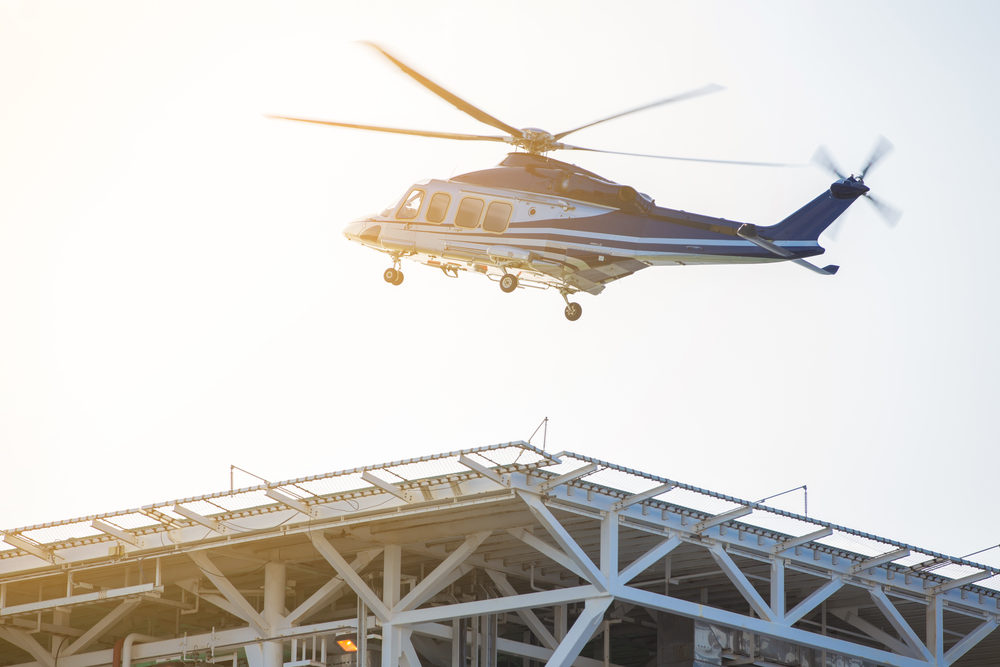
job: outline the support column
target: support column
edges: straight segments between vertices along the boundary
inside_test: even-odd
[[[286,580],[286,567],[284,563],[274,562],[265,563],[264,576],[264,599],[262,615],[267,625],[269,630],[280,627],[284,617]],[[263,659],[263,667],[282,667],[284,660],[282,641],[271,641],[263,643],[262,647]]]
[[[383,556],[383,581],[382,602],[390,611],[399,602],[400,596],[401,566],[401,546],[397,544],[385,545]],[[403,653],[403,635],[401,630],[390,623],[383,625],[382,658],[381,663],[383,667],[398,667]]]
[[[933,665],[946,666],[943,642],[944,637],[943,628],[943,601],[941,595],[934,595],[929,598],[926,614],[926,644],[933,657]]]

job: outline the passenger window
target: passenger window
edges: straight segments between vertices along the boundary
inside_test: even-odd
[[[466,197],[461,202],[455,218],[455,225],[461,227],[470,228],[474,228],[478,226],[480,216],[484,206],[484,200],[471,197]]]
[[[505,202],[494,201],[489,204],[483,224],[484,230],[497,233],[504,232],[508,226],[512,211],[512,205]]]
[[[427,221],[433,223],[439,223],[443,221],[447,213],[450,203],[450,195],[446,193],[439,193],[434,194],[431,198],[426,215]]]
[[[421,206],[424,195],[423,190],[417,189],[413,189],[407,196],[404,202],[397,213],[397,219],[411,219],[416,218]]]

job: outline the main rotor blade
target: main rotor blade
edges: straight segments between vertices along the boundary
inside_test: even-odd
[[[429,90],[434,93],[465,113],[482,122],[504,131],[515,137],[519,138],[523,136],[521,130],[507,124],[459,97],[437,84],[402,62],[373,42],[362,42],[376,50],[389,60],[405,73]]]
[[[566,131],[554,135],[555,140],[559,140],[570,134],[589,127],[630,114],[666,104],[680,101],[704,95],[725,89],[724,87],[716,84],[709,84],[703,87],[656,101],[612,115]]]
[[[860,178],[864,179],[865,176],[872,167],[894,148],[893,144],[884,136],[880,136],[878,141],[867,163],[862,169],[860,173]]]
[[[842,179],[846,178],[833,160],[825,146],[820,146],[815,153],[813,157],[813,162],[823,167],[837,176],[837,178]]]
[[[680,161],[708,163],[753,166],[776,167],[794,167],[799,165],[788,163],[778,163],[709,159],[647,154],[605,150],[588,148],[564,144],[559,144],[556,149],[565,150],[576,150],[599,153],[672,160]]]
[[[508,142],[507,137],[477,135],[418,130],[366,125],[311,119],[273,115],[269,115],[268,118],[280,119],[331,126],[399,134],[438,138],[461,140],[479,140],[483,141]]]

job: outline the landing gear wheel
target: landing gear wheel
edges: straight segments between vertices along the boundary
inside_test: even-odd
[[[573,302],[569,302],[564,311],[565,317],[570,321],[576,321],[582,316],[582,307],[580,304]]]
[[[499,281],[500,289],[505,293],[512,293],[518,286],[518,278],[512,274],[504,274]]]
[[[388,283],[395,285],[401,284],[403,278],[402,273],[398,270],[394,268],[389,268],[384,271],[383,276],[384,280]]]

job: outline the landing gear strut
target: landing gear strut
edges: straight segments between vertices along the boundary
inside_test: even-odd
[[[516,275],[505,273],[500,279],[499,284],[502,291],[506,293],[510,293],[517,289],[519,281]]]
[[[578,303],[569,301],[567,291],[561,291],[561,294],[566,302],[566,306],[564,310],[564,316],[570,321],[576,321],[582,316],[582,306]]]

